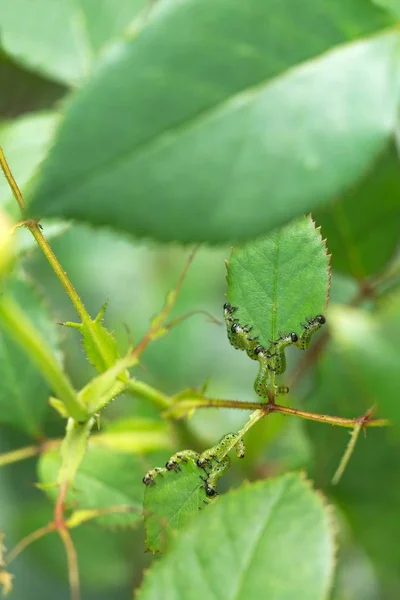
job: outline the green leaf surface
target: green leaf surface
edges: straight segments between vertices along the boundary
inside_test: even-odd
[[[332,334],[336,343],[339,347],[343,358],[352,374],[363,384],[365,395],[371,406],[376,405],[381,416],[391,418],[400,426],[400,409],[398,399],[400,384],[400,312],[397,298],[388,305],[382,314],[374,315],[366,311],[354,309],[336,307],[332,314]]]
[[[385,9],[396,19],[400,19],[400,4],[399,0],[373,0],[373,1],[376,5]]]
[[[242,0],[192,0],[162,3],[153,18],[137,37],[120,45],[71,102],[30,207],[29,215],[52,215],[71,217],[97,224],[108,224],[140,235],[165,240],[222,242],[243,239],[257,235],[332,199],[360,177],[393,132],[397,118],[398,83],[397,64],[399,34],[389,33],[343,46],[320,57],[321,52],[390,24],[386,16],[371,4],[349,1],[338,6],[336,2],[305,2],[299,12],[297,3],[249,0],[244,7]],[[291,23],[296,12],[296,25],[286,34],[287,23]]]
[[[41,428],[49,407],[48,400],[51,391],[35,365],[31,361],[24,351],[12,341],[8,335],[0,330],[0,423],[11,425],[33,436],[37,436],[43,433]],[[9,291],[52,348],[57,350],[58,342],[58,332],[54,322],[51,318],[41,296],[29,282],[21,279],[16,279],[8,282]]]
[[[180,471],[166,471],[156,477],[153,485],[146,486],[144,496],[144,515],[146,534],[146,544],[148,549],[153,552],[164,551],[168,543],[177,531],[183,529],[188,523],[193,518],[203,509],[214,500],[208,498],[205,492],[205,484],[202,478],[205,477],[205,471],[192,461],[179,463]]]
[[[227,264],[228,298],[229,302],[238,309],[235,316],[241,324],[253,326],[253,334],[259,336],[260,344],[269,347],[269,340],[278,339],[278,332],[296,332],[299,336],[303,330],[300,324],[309,316],[313,317],[325,312],[329,288],[329,258],[319,230],[315,229],[314,223],[310,217],[304,217],[294,221],[288,225],[272,232],[267,236],[233,250],[230,260]]]
[[[5,51],[24,66],[62,83],[76,83],[88,74],[93,62],[105,45],[121,34],[145,4],[145,0],[121,0],[117,4],[112,0],[80,0],[71,3],[67,0],[35,0],[34,11],[31,0],[0,0],[1,27],[2,31],[1,43]]]
[[[53,113],[39,113],[35,115],[24,116],[9,122],[0,123],[0,131],[1,145],[12,172],[22,192],[26,194],[32,178],[46,154],[59,117]],[[5,177],[1,174],[0,181],[0,205],[5,206],[15,215],[20,215],[18,207]]]
[[[102,509],[120,506],[127,507],[128,512],[103,515],[96,520],[101,524],[107,526],[130,526],[136,523],[141,517],[143,498],[143,487],[142,479],[147,467],[142,456],[113,452],[107,449],[89,445],[89,449],[80,465],[72,486],[68,491],[67,504],[75,509]],[[57,481],[61,460],[60,453],[52,451],[41,456],[38,467],[39,479],[42,484],[53,484]],[[45,490],[54,500],[57,496],[58,489],[51,487]]]
[[[400,494],[399,440],[393,428],[366,429],[365,435],[360,435],[354,452],[338,486],[331,486],[331,480],[349,440],[349,431],[342,428],[307,422],[307,430],[314,449],[314,465],[312,474],[318,485],[335,498],[349,523],[352,539],[363,547],[371,559],[381,587],[380,599],[397,600],[400,583],[400,555],[398,541],[400,534],[400,522],[397,518]],[[356,310],[353,314],[353,323],[344,333],[340,323],[341,315],[336,317],[333,311],[328,317],[334,334],[321,361],[318,365],[315,390],[306,400],[305,408],[317,412],[354,418],[361,416],[378,400],[378,410],[375,416],[384,417],[384,391],[377,391],[378,380],[387,391],[386,377],[399,377],[393,371],[393,365],[390,360],[385,367],[379,359],[380,371],[374,386],[366,371],[372,364],[368,357],[372,350],[368,348],[365,352],[360,348],[360,357],[354,357],[350,347],[357,345],[357,341],[350,343],[350,333],[364,340],[362,327],[356,325],[361,319]],[[360,364],[365,355],[365,365]]]
[[[328,512],[321,499],[299,475],[288,474],[279,478],[262,481],[244,487],[221,498],[217,504],[206,510],[180,534],[166,556],[156,563],[146,577],[142,588],[136,596],[138,600],[155,600],[161,598],[168,600],[198,600],[209,597],[227,600],[245,600],[260,598],[279,600],[324,600],[328,597],[333,571],[333,535]]]
[[[393,254],[399,241],[400,205],[400,163],[397,151],[392,144],[385,151],[361,182],[342,196],[326,211],[314,214],[317,223],[322,226],[322,232],[329,242],[329,248],[332,253],[332,264],[334,268],[360,279],[377,272],[384,267]]]

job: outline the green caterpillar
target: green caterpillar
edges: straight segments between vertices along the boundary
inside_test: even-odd
[[[223,454],[228,446],[237,436],[236,434],[232,433],[224,435],[221,439],[216,445],[211,448],[206,450],[201,454],[197,460],[197,465],[202,468],[211,467],[212,461],[218,461],[221,454]],[[236,453],[239,458],[244,458],[246,450],[244,443],[240,438],[234,446]]]
[[[143,483],[148,486],[154,485],[156,477],[159,476],[163,476],[163,474],[167,472],[167,469],[158,467],[155,467],[147,472],[143,478]]]
[[[173,470],[178,471],[180,470],[179,463],[184,462],[190,462],[188,461],[196,462],[200,456],[199,453],[192,450],[184,450],[178,452],[172,456],[170,458],[166,463],[165,467],[169,471]]]
[[[257,357],[254,351],[257,344],[258,336],[254,337],[250,337],[251,327],[243,326],[239,324],[238,320],[233,317],[233,313],[237,311],[237,307],[234,307],[228,303],[224,303],[224,318],[226,323],[228,339],[233,347],[240,350],[245,350],[248,356],[253,360],[257,360]]]
[[[271,347],[267,350],[269,351],[274,348],[275,352],[270,354],[274,357],[272,370],[278,375],[284,373],[286,369],[286,361],[285,348],[297,342],[299,338],[295,332],[292,332],[288,334],[280,334],[278,340],[271,342]]]
[[[281,335],[277,341],[273,341],[267,350],[261,346],[257,346],[254,350],[255,353],[259,362],[259,371],[254,383],[254,390],[260,397],[264,398],[268,397],[269,389],[269,385],[270,371],[274,372],[278,375],[283,373],[286,369],[286,363],[285,348],[290,345],[296,342],[298,338],[296,334],[293,332],[289,334]],[[274,349],[274,353],[270,351]]]
[[[326,319],[323,315],[319,314],[313,318],[308,318],[306,324],[301,323],[301,326],[304,327],[304,331],[302,333],[296,344],[300,349],[304,350],[309,348],[311,341],[312,336],[322,325],[326,323]]]
[[[207,477],[203,478],[203,480],[205,483],[205,491],[207,496],[211,497],[217,494],[216,487],[217,489],[217,483],[220,478],[226,472],[230,465],[230,460],[228,456],[226,456],[219,462],[217,464],[208,475]]]
[[[143,478],[143,483],[148,486],[154,485],[157,476],[164,476],[164,474],[172,470],[178,471],[180,470],[179,463],[184,462],[193,461],[191,462],[196,463],[200,455],[196,452],[192,450],[182,450],[171,456],[164,467],[156,467],[148,471]]]

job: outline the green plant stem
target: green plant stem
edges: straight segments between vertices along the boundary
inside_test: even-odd
[[[21,540],[6,557],[6,564],[8,565],[24,550],[32,543],[40,539],[49,533],[55,531],[54,523],[49,523],[49,524],[33,532]]]
[[[385,427],[391,424],[388,419],[372,419],[360,417],[352,418],[347,418],[316,413],[278,405],[268,405],[271,413],[275,411],[280,413],[299,417],[308,420],[349,428],[354,428],[360,421],[363,427]]]
[[[252,412],[249,419],[230,444],[228,444],[224,451],[221,455],[218,460],[220,461],[227,455],[240,439],[242,439],[247,432],[261,419],[268,414],[269,410],[266,403],[263,407]]]
[[[18,305],[10,298],[5,295],[0,297],[0,320],[11,336],[23,349],[37,366],[44,377],[59,398],[64,404],[69,415],[78,420],[85,420],[88,416],[85,406],[81,403],[70,381],[57,362],[51,350],[38,332],[27,318]]]
[[[37,455],[41,453],[40,446],[35,445],[19,448],[18,450],[7,452],[0,454],[0,467],[20,461]]]
[[[148,400],[152,403],[159,408],[164,409],[170,406],[172,401],[170,397],[153,387],[143,382],[133,378],[128,381],[126,388],[126,391],[133,394],[137,394],[139,396]]]
[[[335,473],[331,481],[332,485],[337,485],[341,478],[354,451],[359,434],[362,428],[362,422],[358,422],[354,427],[348,444],[345,452]]]
[[[58,278],[63,286],[78,314],[82,322],[86,327],[92,338],[93,343],[98,347],[95,331],[95,326],[82,301],[54,253],[42,232],[39,223],[33,220],[28,220],[23,223],[29,230]],[[8,164],[3,151],[0,146],[0,165],[16,200],[22,213],[25,211],[26,204],[22,194]]]
[[[58,528],[58,533],[63,543],[66,552],[68,569],[68,574],[70,590],[70,596],[71,600],[80,600],[80,593],[79,574],[77,553],[70,534],[66,528]]]
[[[32,457],[57,448],[61,446],[62,440],[60,439],[52,439],[38,444],[29,446],[6,452],[0,454],[0,467],[27,459]]]

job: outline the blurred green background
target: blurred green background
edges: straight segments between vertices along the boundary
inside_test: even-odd
[[[370,430],[361,438],[340,484],[335,488],[329,484],[349,438],[348,431],[274,415],[258,424],[248,436],[249,459],[232,469],[222,482],[222,487],[238,486],[244,479],[254,479],[299,468],[304,469],[335,505],[340,549],[333,600],[394,600],[400,597],[400,471],[398,434],[391,430]],[[350,253],[338,231],[338,214],[331,208],[314,216],[326,235],[328,248],[333,254],[331,304],[327,317],[333,335],[316,365],[295,385],[285,402],[310,410],[354,418],[382,399],[393,408],[392,390],[398,388],[399,374],[383,352],[379,356],[372,384],[363,371],[373,372],[359,347],[361,363],[354,362],[354,340],[342,323],[354,310],[368,313],[383,333],[400,331],[400,300],[397,274],[389,279],[388,289],[349,308],[368,276],[382,271],[390,261],[398,261],[400,178],[397,154],[392,143],[362,181],[339,199],[355,245]],[[59,118],[69,98],[88,75],[91,66],[113,49],[113,42],[143,27],[150,7],[143,2],[82,2],[90,48],[83,51],[67,2],[39,0],[34,10],[21,0],[0,0],[0,140],[16,178],[25,191],[34,184],[34,175],[50,147]],[[106,325],[115,332],[121,349],[140,338],[179,276],[190,249],[146,240],[141,241],[106,227],[97,229],[81,224],[44,222],[43,226],[55,252],[93,317],[108,298]],[[224,328],[197,314],[185,321],[145,351],[139,376],[169,394],[188,387],[201,387],[207,379],[209,396],[255,401],[253,386],[256,366],[229,345]],[[144,551],[143,529],[106,531],[91,523],[73,531],[78,553],[84,600],[129,599],[151,559]],[[36,460],[32,459],[0,469],[0,530],[5,531],[8,548],[51,518],[52,504],[36,487]],[[11,567],[15,577],[12,599],[69,598],[64,551],[56,535],[40,540],[25,551]],[[202,245],[191,268],[172,316],[196,309],[206,310],[221,320],[226,288],[224,260],[229,258],[230,247],[209,248]],[[45,297],[55,323],[75,319],[74,311],[53,272],[26,232],[20,232],[21,268]],[[197,412],[187,425],[190,438],[203,448],[213,443],[223,434],[241,426],[248,416],[238,411],[206,410]],[[95,374],[84,355],[77,332],[61,327],[59,333],[67,371],[78,388]],[[154,408],[137,398],[123,397],[106,409],[104,421],[120,416],[147,415],[160,418]],[[0,452],[31,444],[31,439],[10,427],[0,426]],[[63,434],[63,422],[49,409],[44,431],[49,438]],[[19,213],[3,178],[0,182],[0,205],[16,217]],[[300,353],[289,351],[289,374],[295,370]],[[174,442],[183,444],[182,426],[176,427]],[[361,208],[358,200],[370,195]],[[168,455],[157,454],[157,464]],[[20,18],[27,9],[30,19]],[[393,383],[386,392],[385,380]],[[383,11],[381,27],[386,23]]]

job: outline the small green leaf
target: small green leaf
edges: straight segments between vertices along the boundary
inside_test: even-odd
[[[0,423],[12,425],[33,436],[42,434],[41,427],[49,407],[47,402],[51,391],[35,365],[31,361],[23,350],[13,342],[6,333],[0,332]],[[30,283],[21,279],[16,279],[7,282],[11,294],[53,349],[57,349],[58,341],[57,329],[46,308],[41,297]]]
[[[261,344],[268,347],[269,341],[277,339],[279,332],[294,332],[300,335],[303,330],[300,324],[309,316],[313,317],[325,311],[328,298],[330,276],[329,271],[329,259],[324,242],[310,217],[304,217],[272,232],[267,236],[233,250],[231,257],[227,265],[228,297],[230,303],[238,309],[235,315],[241,324],[254,326],[252,334],[258,335]]]
[[[245,600],[262,598],[274,600],[326,600],[331,584],[334,565],[334,544],[332,527],[328,511],[320,497],[302,478],[295,474],[288,474],[281,477],[251,484],[224,496],[213,506],[203,512],[177,537],[166,556],[155,564],[145,578],[143,586],[136,596],[137,600],[199,600],[210,597],[228,600]]]
[[[106,526],[131,526],[141,518],[144,486],[142,480],[147,467],[143,457],[114,452],[108,449],[89,445],[88,450],[68,491],[67,504],[75,509],[92,509],[109,508],[115,506],[123,506],[129,508],[130,512],[110,514],[101,516],[96,521]],[[59,452],[48,452],[41,456],[38,467],[39,478],[42,483],[48,484],[56,481],[61,462],[61,458]],[[45,490],[53,499],[57,497],[58,490],[54,488],[49,488]]]
[[[395,132],[397,124],[399,34],[394,30],[372,38],[366,36],[394,22],[381,9],[359,0],[317,2],[305,0],[299,12],[297,0],[246,0],[246,11],[241,0],[190,0],[163,3],[137,37],[125,41],[72,99],[27,212],[31,216],[61,216],[114,227],[163,241],[206,241],[215,243],[248,239],[280,225],[301,214],[331,201],[349,186],[355,184]],[[291,26],[296,13],[296,27]]]
[[[165,471],[155,478],[153,485],[146,486],[144,497],[144,514],[146,533],[146,546],[153,552],[164,551],[168,543],[176,531],[184,528],[191,519],[211,501],[205,493],[205,484],[202,478],[205,477],[205,471],[192,461],[179,463],[180,471]]]
[[[88,323],[78,323],[68,322],[62,323],[62,325],[77,329],[81,332],[84,349],[88,359],[98,372],[102,373],[114,365],[119,358],[120,358],[116,340],[112,333],[105,328],[103,324],[103,319],[108,303],[107,301],[102,307],[96,317]]]

